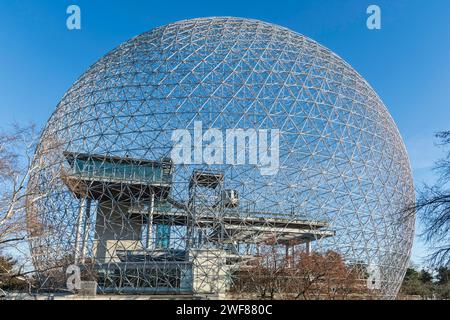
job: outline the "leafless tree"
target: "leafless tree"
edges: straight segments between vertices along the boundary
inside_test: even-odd
[[[296,251],[292,258],[293,262],[292,267],[288,269],[289,279],[287,290],[292,293],[291,298],[296,299],[337,299],[341,300],[350,298],[355,299],[366,297],[370,293],[365,286],[364,276],[361,269],[356,266],[351,266],[347,265],[339,254],[332,251],[328,251],[324,253],[313,253],[309,254],[302,251]]]
[[[263,299],[341,299],[357,299],[366,298],[370,293],[365,285],[366,281],[361,268],[347,265],[338,253],[331,251],[324,253],[306,253],[300,248],[292,250],[291,254],[283,254],[279,247],[274,243],[265,245],[257,256],[251,263],[242,266],[236,274],[236,280],[231,293],[237,296],[255,295]]]
[[[6,263],[0,264],[0,275],[3,282],[9,277],[13,278],[26,280],[26,275],[30,271],[26,270],[29,260],[28,247],[26,241],[27,232],[26,227],[26,191],[27,185],[30,175],[33,171],[32,162],[38,135],[35,125],[31,125],[24,127],[18,125],[14,125],[6,132],[0,132],[0,255],[5,255],[14,256],[14,268],[11,267],[11,263]]]
[[[263,299],[274,299],[276,294],[282,293],[287,274],[286,269],[287,264],[286,259],[279,249],[275,241],[276,240],[269,240],[266,244],[258,246],[258,252],[254,259],[253,259],[239,269],[236,274],[236,280],[232,289],[232,294],[253,294]]]
[[[428,258],[430,265],[434,267],[445,266],[450,266],[450,147],[450,131],[446,131],[436,134],[440,141],[440,145],[445,148],[449,148],[445,157],[437,162],[434,169],[440,175],[438,180],[433,186],[424,185],[420,191],[416,205],[414,209],[417,211],[419,219],[423,223],[424,229],[422,236],[431,248],[431,253]]]

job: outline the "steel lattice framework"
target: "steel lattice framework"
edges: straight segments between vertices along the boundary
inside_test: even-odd
[[[405,215],[403,209],[414,202],[414,189],[406,150],[395,124],[379,97],[363,78],[338,56],[314,41],[282,27],[258,21],[238,18],[204,18],[184,21],[157,28],[134,38],[115,49],[96,63],[70,88],[47,123],[37,150],[34,164],[37,168],[29,183],[28,217],[34,263],[37,268],[46,269],[66,259],[95,269],[100,289],[105,292],[185,292],[218,293],[230,286],[232,270],[254,255],[259,245],[272,237],[280,244],[308,245],[315,251],[335,250],[349,263],[359,263],[377,270],[380,280],[380,295],[391,298],[397,294],[409,260],[414,231],[414,217]],[[204,131],[210,129],[279,130],[279,169],[275,175],[262,175],[258,164],[176,164],[171,159],[173,131],[179,129],[193,130],[200,121]]]

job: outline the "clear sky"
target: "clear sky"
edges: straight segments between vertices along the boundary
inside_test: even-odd
[[[254,18],[281,25],[308,36],[329,48],[351,64],[372,86],[384,101],[396,122],[404,139],[410,155],[416,186],[434,179],[431,169],[433,162],[444,154],[435,145],[434,133],[450,127],[450,1],[446,0],[307,0],[265,0],[251,1],[245,0],[201,1],[187,0],[181,1],[107,0],[0,0],[0,129],[14,122],[24,123],[33,122],[43,126],[64,93],[87,68],[107,52],[132,37],[158,26],[184,19],[211,16],[232,16]],[[66,8],[73,3],[82,9],[82,31],[69,31],[66,27]],[[366,27],[366,9],[371,3],[382,7],[382,30],[371,30]],[[413,261],[419,265],[426,251],[420,241],[416,240],[413,252]]]

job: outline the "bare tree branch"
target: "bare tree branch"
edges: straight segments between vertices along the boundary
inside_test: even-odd
[[[437,161],[434,169],[438,172],[440,176],[436,184],[432,186],[424,185],[421,189],[419,193],[417,202],[415,206],[407,209],[410,212],[417,212],[420,220],[424,226],[424,230],[421,236],[430,247],[431,253],[428,257],[429,264],[434,267],[450,265],[450,191],[449,187],[450,175],[450,148],[445,158]],[[436,137],[440,139],[440,146],[446,147],[450,146],[450,131],[445,131],[437,134]]]

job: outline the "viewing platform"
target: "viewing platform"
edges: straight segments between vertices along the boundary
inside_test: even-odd
[[[62,176],[65,183],[77,198],[87,198],[100,201],[102,197],[108,196],[109,198],[113,197],[121,201],[126,201],[127,199],[138,198],[141,200],[150,200],[154,193],[158,198],[167,196],[172,185],[172,178],[173,164],[170,158],[164,158],[159,161],[152,161],[140,159],[134,159],[126,157],[118,157],[102,155],[80,154],[65,152],[64,154],[69,165],[69,169],[63,169]]]

